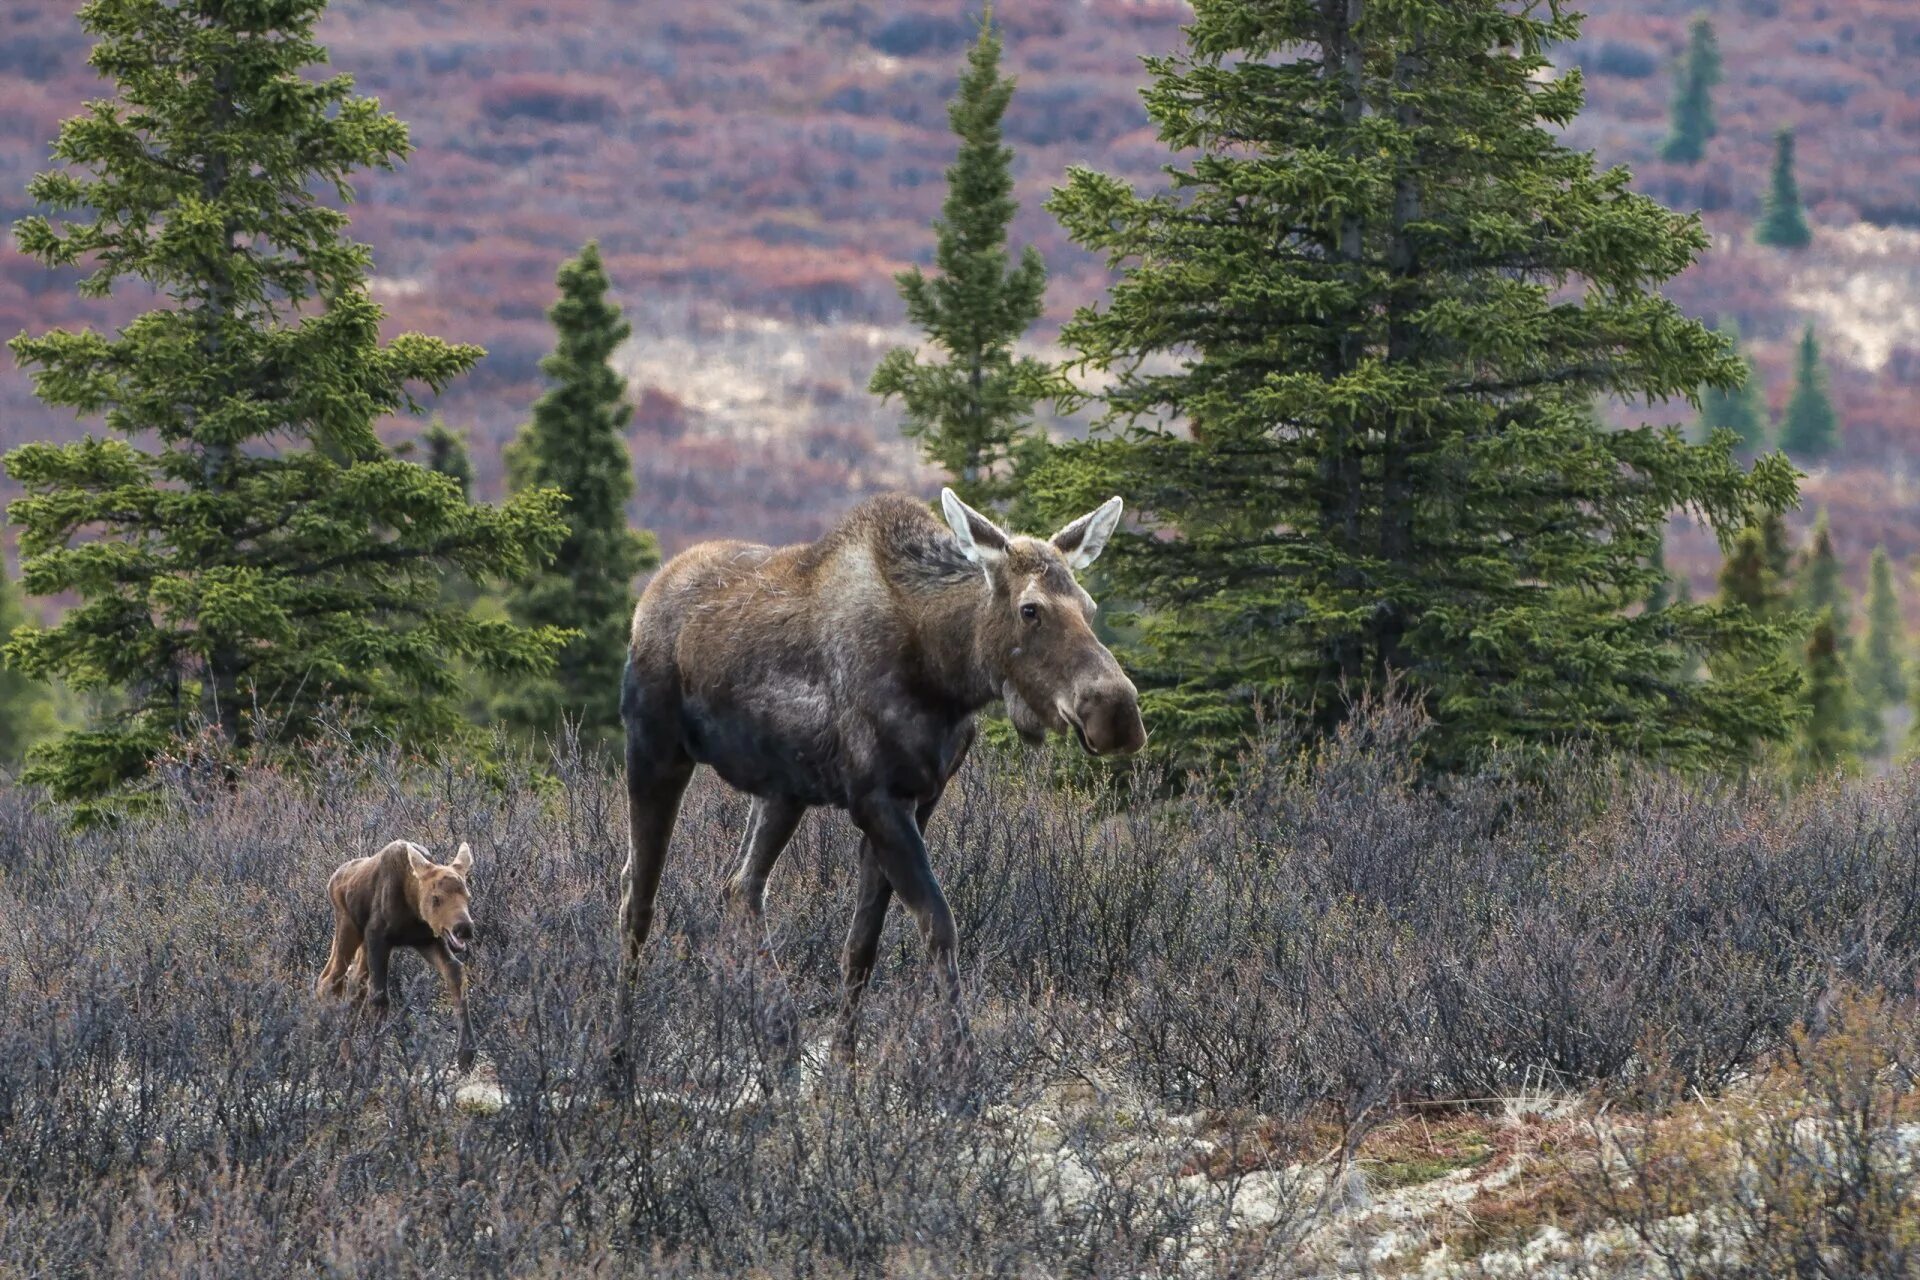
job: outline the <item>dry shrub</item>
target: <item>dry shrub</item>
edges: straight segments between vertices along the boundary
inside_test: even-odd
[[[1604,1130],[1605,1158],[1588,1167],[1584,1181],[1589,1202],[1620,1222],[1672,1275],[1728,1280],[1765,1277],[1882,1278],[1920,1275],[1920,1098],[1915,1093],[1920,1044],[1912,1001],[1846,993],[1822,1013],[1823,1034],[1800,1030],[1747,1081],[1719,1098]]]
[[[30,792],[0,793],[0,1269],[53,1275],[148,1271],[571,1274],[649,1266],[668,1274],[1173,1274],[1203,1258],[1217,1275],[1257,1270],[1296,1240],[1313,1205],[1278,1205],[1253,1228],[1231,1203],[1246,1171],[1362,1151],[1368,1129],[1409,1099],[1478,1099],[1528,1086],[1717,1089],[1785,1041],[1831,983],[1904,990],[1920,952],[1920,804],[1899,780],[1825,792],[1788,807],[1767,794],[1570,763],[1528,783],[1489,774],[1437,795],[1414,780],[1420,717],[1386,706],[1310,755],[1277,736],[1251,750],[1232,786],[1170,787],[1149,772],[1123,788],[1087,761],[980,754],[958,778],[929,835],[962,930],[964,969],[981,1052],[968,1070],[944,1067],[916,932],[896,919],[870,989],[858,1075],[791,1079],[792,1028],[811,1047],[832,1029],[856,836],[840,814],[810,815],[773,877],[766,960],[725,929],[716,894],[735,857],[745,800],[704,778],[685,803],[636,1002],[632,1093],[605,1088],[615,1005],[617,870],[624,856],[624,795],[609,768],[571,751],[499,771],[413,761],[374,744],[332,744],[299,767],[162,778],[153,810],[115,829],[74,834]],[[310,997],[328,943],[325,878],[339,861],[399,837],[477,850],[473,998],[480,1048],[509,1101],[495,1116],[452,1109],[453,1027],[428,966],[398,958],[395,1026],[340,1065],[343,1017]],[[1060,1080],[1101,1082],[1077,1112],[1050,1101]],[[1214,1134],[1231,1159],[1178,1149],[1175,1134]],[[1029,1140],[1041,1115],[1060,1137],[1043,1158]]]

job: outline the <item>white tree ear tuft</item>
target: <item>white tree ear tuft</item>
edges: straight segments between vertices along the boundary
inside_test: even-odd
[[[941,489],[941,502],[944,515],[963,552],[971,562],[984,566],[1005,555],[1010,537],[992,521],[963,502],[950,487]]]
[[[1120,520],[1124,507],[1122,499],[1116,495],[1091,512],[1075,520],[1056,533],[1050,541],[1062,554],[1075,572],[1090,566],[1101,554]]]
[[[450,864],[451,869],[464,876],[470,871],[473,863],[473,855],[470,845],[463,840]]]
[[[434,864],[417,845],[408,843],[408,857],[411,870],[416,877],[423,876],[433,868]]]

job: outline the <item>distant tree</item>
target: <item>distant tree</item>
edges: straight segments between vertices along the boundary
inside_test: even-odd
[[[1801,607],[1814,617],[1824,614],[1831,618],[1842,650],[1848,650],[1851,623],[1848,593],[1844,580],[1844,569],[1834,545],[1828,513],[1823,507],[1818,514],[1808,542],[1798,582]]]
[[[378,418],[415,408],[409,385],[440,389],[482,354],[414,333],[380,341],[381,312],[368,293],[369,250],[343,237],[354,170],[395,165],[409,149],[404,125],[352,91],[350,77],[309,75],[326,53],[312,38],[323,0],[244,5],[224,0],[90,0],[79,20],[98,41],[91,60],[119,92],[63,124],[53,152],[61,168],[33,179],[30,198],[66,221],[35,214],[16,225],[21,250],[55,268],[91,267],[81,292],[101,296],[122,280],[150,286],[158,305],[112,333],[55,331],[11,343],[43,402],[104,415],[109,437],[16,447],[4,464],[25,495],[12,504],[28,591],[79,599],[56,626],[17,630],[5,656],[23,674],[123,693],[93,726],[40,748],[28,775],[97,816],[96,800],[140,777],[169,742],[208,725],[229,748],[252,749],[263,720],[289,741],[312,732],[321,705],[340,705],[352,730],[381,733],[426,752],[471,729],[455,705],[464,663],[489,671],[537,671],[550,661],[559,636],[476,619],[441,602],[440,570],[519,575],[557,544],[559,494],[531,490],[501,509],[471,505],[448,479],[391,456],[373,432]]]
[[[1750,526],[1739,532],[1723,562],[1718,581],[1720,602],[1725,607],[1740,610],[1760,621],[1779,622],[1789,611],[1789,591],[1772,561],[1763,528]]]
[[[425,465],[431,470],[455,481],[463,497],[471,498],[473,475],[471,460],[464,434],[449,429],[439,415],[434,414],[423,437],[425,448]]]
[[[1675,91],[1671,106],[1670,131],[1661,148],[1661,158],[1675,163],[1696,164],[1703,158],[1706,143],[1717,132],[1712,97],[1713,88],[1721,81],[1722,66],[1712,23],[1706,16],[1697,16],[1691,24],[1687,51],[1677,69]]]
[[[1660,427],[1607,427],[1591,412],[1595,396],[1667,398],[1736,384],[1742,372],[1721,341],[1658,292],[1707,246],[1701,226],[1634,191],[1624,171],[1601,172],[1561,131],[1582,106],[1578,75],[1553,75],[1541,50],[1578,38],[1572,7],[1487,0],[1358,5],[1199,0],[1181,52],[1148,60],[1147,110],[1170,149],[1169,189],[1144,193],[1111,176],[1075,167],[1049,203],[1073,241],[1119,269],[1105,303],[1080,311],[1062,333],[1105,410],[1090,440],[1055,447],[1035,488],[1060,512],[1121,492],[1138,520],[1104,562],[1117,596],[1139,602],[1140,639],[1131,656],[1158,740],[1197,758],[1231,753],[1263,704],[1288,707],[1312,734],[1334,731],[1358,695],[1393,683],[1434,712],[1426,760],[1440,770],[1575,740],[1683,764],[1718,764],[1791,732],[1792,666],[1747,665],[1753,679],[1689,679],[1687,654],[1705,653],[1713,666],[1784,643],[1763,622],[1709,605],[1641,609],[1657,575],[1648,559],[1671,510],[1686,507],[1726,536],[1794,500],[1784,459],[1738,466],[1725,437],[1699,447]]]
[[[1803,698],[1806,715],[1801,727],[1796,771],[1803,780],[1823,776],[1856,764],[1861,748],[1858,717],[1835,619],[1828,611],[1816,616],[1805,650]]]
[[[1867,601],[1867,625],[1859,672],[1859,685],[1864,703],[1877,713],[1907,697],[1907,681],[1902,657],[1907,647],[1907,639],[1893,580],[1891,562],[1884,546],[1877,546],[1872,554]]]
[[[911,322],[924,332],[946,359],[922,362],[911,347],[890,349],[874,372],[869,390],[884,398],[899,396],[905,409],[904,434],[919,441],[924,457],[947,470],[959,495],[982,510],[1003,507],[1015,495],[1018,462],[1045,442],[1032,428],[1031,407],[1048,371],[1042,361],[1013,355],[1014,344],[1043,312],[1047,273],[1038,251],[1029,245],[1013,266],[1007,232],[1018,206],[1012,195],[1011,150],[1002,144],[1001,122],[1015,85],[998,73],[1002,43],[987,10],[948,115],[960,142],[957,158],[946,174],[948,190],[935,230],[938,277],[930,280],[916,267],[896,277]]]
[[[1811,243],[1812,233],[1803,210],[1795,173],[1795,137],[1792,129],[1780,129],[1776,135],[1776,149],[1769,190],[1765,200],[1761,219],[1754,232],[1757,243],[1786,248],[1801,248]]]
[[[548,312],[557,334],[556,349],[540,363],[551,385],[534,406],[532,418],[506,453],[512,490],[555,489],[566,495],[566,535],[550,567],[523,579],[507,600],[510,613],[520,624],[572,631],[550,677],[522,682],[508,692],[500,711],[507,722],[529,733],[555,733],[564,714],[578,720],[583,736],[600,743],[611,742],[619,725],[618,691],[631,620],[634,578],[659,560],[653,537],[629,528],[626,507],[634,491],[633,468],[624,433],[631,414],[622,379],[609,362],[632,329],[608,295],[610,284],[596,245],[590,242],[558,271],[559,299]]]
[[[1808,324],[1798,347],[1793,388],[1783,420],[1780,436],[1781,447],[1790,455],[1800,459],[1817,460],[1830,454],[1840,443],[1841,427],[1829,393],[1827,375],[1813,327]]]
[[[15,765],[24,759],[28,749],[51,735],[57,727],[53,696],[48,684],[0,664],[0,764]],[[0,643],[27,622],[27,614],[18,587],[6,573],[4,563],[0,563]]]
[[[1736,453],[1750,457],[1765,447],[1769,432],[1769,412],[1761,379],[1753,362],[1743,349],[1737,324],[1729,318],[1719,330],[1728,341],[1743,371],[1743,380],[1737,388],[1703,387],[1700,393],[1700,435],[1705,440],[1714,430],[1724,429],[1733,433]]]
[[[1649,556],[1649,567],[1654,576],[1645,596],[1645,608],[1650,611],[1663,609],[1673,602],[1673,580],[1668,571],[1665,554],[1666,539],[1664,529],[1657,535]]]

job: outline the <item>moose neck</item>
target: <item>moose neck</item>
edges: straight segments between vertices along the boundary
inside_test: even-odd
[[[920,614],[919,640],[926,673],[938,694],[972,715],[1000,696],[1000,672],[994,658],[998,648],[993,637],[994,589],[979,571],[940,585],[926,595]]]

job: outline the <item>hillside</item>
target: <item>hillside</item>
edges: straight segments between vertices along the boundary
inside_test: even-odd
[[[863,392],[878,351],[902,337],[891,273],[926,256],[950,147],[943,110],[972,11],[959,3],[719,0],[691,9],[587,0],[340,1],[323,27],[337,64],[411,124],[417,152],[402,172],[363,178],[354,231],[374,247],[392,325],[483,343],[489,360],[437,407],[474,433],[482,490],[498,489],[498,451],[534,398],[555,266],[584,240],[597,236],[636,324],[634,449],[642,480],[635,518],[660,530],[669,549],[718,530],[774,538],[803,537],[867,491],[919,479],[890,412]],[[1717,247],[1673,292],[1696,315],[1739,319],[1778,407],[1785,403],[1790,341],[1808,319],[1824,332],[1848,437],[1842,457],[1806,485],[1810,504],[1829,503],[1843,550],[1863,569],[1865,548],[1884,539],[1900,560],[1920,552],[1905,460],[1920,442],[1920,308],[1911,303],[1920,261],[1920,19],[1901,0],[1591,0],[1586,39],[1561,57],[1586,68],[1591,100],[1571,139],[1635,170],[1640,185],[1676,206],[1703,208]],[[1105,268],[1067,244],[1039,205],[1068,164],[1089,163],[1150,184],[1164,155],[1138,103],[1139,55],[1175,48],[1185,7],[1170,0],[1053,1],[1005,7],[1009,63],[1022,85],[1009,117],[1024,205],[1015,234],[1041,247],[1054,275],[1049,325],[1101,293]],[[58,121],[99,90],[68,2],[13,0],[0,25],[0,217],[17,218]],[[1728,75],[1718,95],[1721,130],[1705,163],[1690,171],[1657,162],[1673,58],[1694,10],[1715,12]],[[1814,249],[1792,256],[1749,244],[1776,126],[1799,127],[1802,183],[1820,230]],[[0,331],[114,321],[136,300],[93,304],[10,248],[0,249]],[[39,407],[19,370],[0,370],[0,444],[85,428]],[[1683,538],[1676,557],[1707,588],[1714,557]]]

